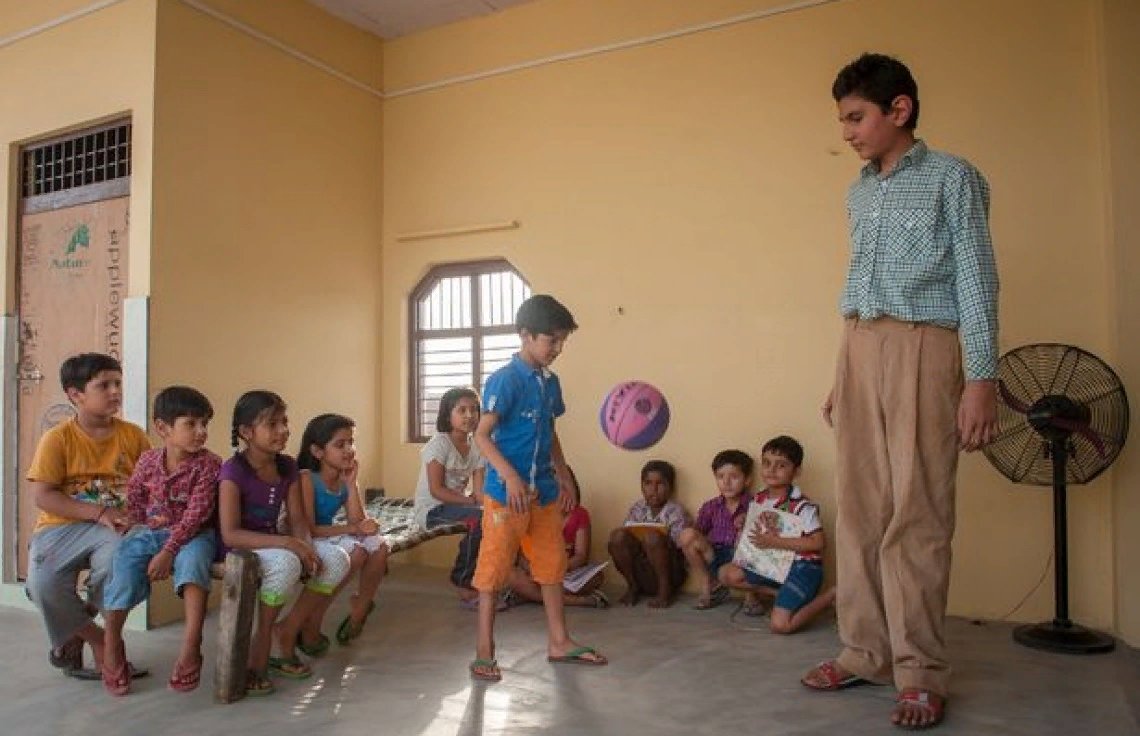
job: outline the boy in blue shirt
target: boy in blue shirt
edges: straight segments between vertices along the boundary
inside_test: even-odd
[[[897,726],[919,730],[937,725],[944,716],[949,674],[943,629],[949,582],[951,543],[954,529],[955,477],[959,450],[974,451],[990,441],[996,432],[997,276],[988,224],[989,188],[982,174],[965,160],[930,149],[914,135],[919,112],[917,85],[906,65],[885,55],[865,54],[840,71],[832,87],[845,139],[867,164],[849,190],[847,201],[853,253],[840,308],[846,320],[835,383],[822,411],[826,423],[835,425],[837,444],[837,609],[843,652],[808,672],[802,684],[817,690],[836,690],[863,682],[894,683],[899,694],[890,720]]]
[[[540,584],[548,628],[548,661],[598,665],[607,665],[607,659],[590,647],[577,645],[570,637],[565,623],[562,583],[567,563],[562,535],[563,515],[575,506],[573,486],[555,430],[554,420],[565,412],[558,378],[548,368],[561,352],[569,335],[577,326],[569,310],[549,295],[535,295],[520,304],[515,323],[522,342],[518,353],[488,379],[483,395],[483,412],[475,434],[475,442],[489,466],[484,485],[483,539],[472,584],[479,593],[479,604],[476,658],[469,667],[473,678],[498,682],[502,675],[495,659],[493,632],[497,592],[508,584],[520,546],[530,563],[533,579]]]

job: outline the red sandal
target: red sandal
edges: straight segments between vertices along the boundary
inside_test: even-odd
[[[807,673],[801,680],[801,684],[810,689],[818,691],[836,691],[871,683],[867,680],[853,673],[841,677],[835,660],[829,660],[820,663],[817,667]],[[825,684],[814,681],[817,673]]]
[[[199,686],[203,661],[200,657],[196,666],[181,671],[177,662],[168,681],[168,686],[172,691],[186,693],[194,690]]]
[[[118,667],[112,671],[104,662],[101,671],[101,680],[106,691],[111,695],[117,697],[123,697],[129,693],[131,680],[131,672],[129,663],[125,660],[125,652]]]
[[[930,691],[913,688],[906,688],[897,695],[895,708],[892,714],[892,723],[897,727],[909,730],[923,730],[937,726],[941,723],[945,715],[945,699],[936,693]],[[902,717],[907,710],[912,711],[920,710],[929,717],[920,722],[903,722]]]

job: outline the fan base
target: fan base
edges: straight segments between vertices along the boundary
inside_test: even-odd
[[[1115,646],[1115,640],[1109,635],[1080,626],[1067,621],[1060,621],[1056,620],[1032,625],[1025,625],[1015,628],[1013,635],[1015,641],[1027,647],[1055,652],[1074,654],[1091,654],[1111,652]]]

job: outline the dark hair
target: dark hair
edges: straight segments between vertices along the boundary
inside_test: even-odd
[[[449,415],[462,398],[470,398],[475,401],[477,409],[479,408],[479,396],[473,389],[460,387],[450,389],[440,398],[439,410],[436,423],[436,430],[442,433],[450,432],[452,428]]]
[[[300,448],[296,460],[299,469],[309,470],[315,472],[320,470],[320,463],[312,454],[311,447],[315,445],[323,448],[331,441],[336,433],[343,429],[351,429],[355,427],[355,421],[343,415],[328,413],[313,418],[307,425],[302,435]]]
[[[214,412],[211,404],[205,395],[193,388],[186,386],[177,385],[164,388],[155,396],[152,414],[154,420],[160,420],[172,426],[178,417],[188,417],[208,420],[212,419]]]
[[[663,460],[649,460],[643,467],[641,471],[641,482],[645,481],[649,473],[654,472],[658,473],[663,476],[668,484],[671,494],[675,489],[676,471],[672,464]]]
[[[913,131],[917,125],[919,114],[919,102],[917,84],[907,66],[895,58],[881,54],[865,53],[841,69],[832,86],[832,96],[836,102],[850,95],[855,95],[877,105],[885,113],[889,111],[893,101],[900,95],[907,95],[912,100],[912,111],[904,127]]]
[[[802,445],[796,440],[790,436],[780,435],[767,441],[762,447],[761,454],[770,452],[781,455],[789,460],[796,467],[800,467],[803,461],[804,453]]]
[[[739,468],[745,476],[750,476],[753,470],[754,460],[748,453],[735,449],[731,449],[718,452],[711,463],[711,467],[714,473],[722,467],[726,465],[734,465]]]
[[[520,332],[525,329],[531,334],[536,336],[542,334],[552,335],[557,331],[573,331],[578,327],[571,313],[565,306],[549,295],[540,294],[532,296],[523,302],[519,307],[516,314],[516,331]]]
[[[253,390],[242,395],[235,404],[233,412],[231,435],[231,445],[237,451],[239,447],[239,426],[252,426],[265,415],[285,411],[286,405],[282,398],[276,393],[266,390]]]
[[[82,353],[68,358],[60,365],[60,380],[64,393],[73,388],[81,392],[85,390],[88,383],[99,373],[103,371],[114,371],[122,373],[122,368],[120,362],[112,356],[99,353]]]

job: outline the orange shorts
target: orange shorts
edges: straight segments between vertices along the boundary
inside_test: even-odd
[[[541,507],[533,503],[526,513],[514,513],[506,506],[487,496],[484,500],[482,525],[483,535],[472,586],[479,591],[496,591],[505,587],[513,570],[520,548],[528,560],[533,578],[540,585],[561,584],[565,574],[567,559],[562,533],[564,519],[557,501]]]

